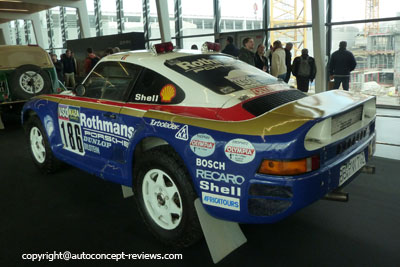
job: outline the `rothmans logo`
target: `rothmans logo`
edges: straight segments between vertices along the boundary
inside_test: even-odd
[[[112,123],[112,122],[99,119],[99,116],[95,116],[87,117],[85,113],[80,113],[81,126],[85,128],[87,128],[116,135],[127,138],[131,138],[134,132],[134,127],[128,127],[127,125],[116,123],[117,122]]]

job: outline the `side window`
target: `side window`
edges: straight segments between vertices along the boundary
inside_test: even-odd
[[[130,102],[146,103],[165,104],[176,104],[181,102],[185,99],[185,94],[183,90],[174,83],[165,77],[153,71],[148,69],[144,69],[138,81],[135,86]]]
[[[109,100],[122,101],[126,100],[126,95],[130,88],[132,87],[140,72],[140,67],[128,63],[122,62],[103,62],[98,65],[93,71],[85,82],[85,93],[83,96],[92,98]]]

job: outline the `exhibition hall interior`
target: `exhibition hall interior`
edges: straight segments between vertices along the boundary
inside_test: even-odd
[[[50,265],[99,266],[397,266],[400,260],[400,5],[396,0],[18,0],[0,0],[0,266]]]

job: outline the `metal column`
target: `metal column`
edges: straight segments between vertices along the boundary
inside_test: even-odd
[[[182,16],[182,11],[181,0],[175,0],[175,28],[176,46],[179,48],[183,48],[183,40],[181,40],[183,28],[182,30],[183,25]]]
[[[2,23],[4,24],[0,24],[0,45],[9,45],[11,44],[11,40],[9,27],[9,23]]]
[[[125,29],[124,24],[125,20],[124,22],[123,4],[123,0],[116,0],[117,22],[118,34],[122,34],[123,33]]]
[[[326,22],[328,25],[326,28],[326,55],[329,60],[332,48],[332,27],[330,24],[332,20],[332,0],[326,0]],[[327,75],[326,76],[326,88],[328,88],[328,84],[330,79],[329,76],[329,66],[327,63],[326,69],[325,67]]]
[[[149,20],[149,16],[150,8],[148,0],[142,0],[143,19],[144,31],[144,37],[146,44],[147,48],[149,48],[149,24],[150,26]]]
[[[17,45],[21,45],[22,44],[20,34],[19,25],[19,21],[17,18],[14,23],[15,27],[16,39],[16,43]]]
[[[214,34],[216,34],[220,33],[221,23],[221,10],[219,0],[215,0],[213,1],[214,9],[215,20],[214,23]]]
[[[94,0],[94,8],[95,22],[96,32],[96,36],[102,36],[103,34],[102,24],[101,5],[101,1],[99,0]]]
[[[50,9],[46,11],[46,12],[47,32],[48,36],[49,49],[51,53],[54,53],[54,42],[55,44],[54,37],[54,26],[52,17],[52,13],[51,9]]]
[[[66,42],[68,38],[67,26],[65,22],[66,18],[66,8],[64,7],[60,7],[60,19],[61,33],[63,48],[66,48]]]
[[[326,91],[326,68],[327,62],[325,48],[326,48],[325,31],[325,19],[324,4],[324,0],[316,0],[312,2],[312,15],[313,21],[312,25],[313,35],[313,41],[314,55],[315,61],[317,68],[317,72],[315,80],[315,93]]]
[[[89,17],[88,11],[85,0],[82,0],[78,2],[77,1],[76,6],[77,10],[78,22],[79,27],[77,27],[78,33],[78,38],[87,38],[92,37],[90,30]]]
[[[30,20],[24,20],[24,28],[25,36],[26,44],[31,44],[32,42],[30,36],[30,22],[31,24]]]
[[[36,41],[37,44],[44,49],[48,48],[46,47],[45,46],[45,38],[42,31],[41,23],[39,13],[34,13],[31,18],[32,18],[32,22],[35,35]]]
[[[171,36],[169,23],[169,19],[168,2],[165,0],[156,0],[157,12],[159,24],[161,38],[162,42],[170,42],[171,40]]]

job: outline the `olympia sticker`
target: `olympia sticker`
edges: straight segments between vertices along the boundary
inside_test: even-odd
[[[251,162],[255,158],[255,154],[256,154],[254,146],[248,141],[243,139],[233,139],[226,144],[225,149],[225,155],[232,161],[239,164],[245,164]]]
[[[190,147],[193,152],[198,156],[202,157],[206,157],[211,155],[214,153],[215,149],[215,141],[210,135],[206,134],[195,134],[190,141]]]

